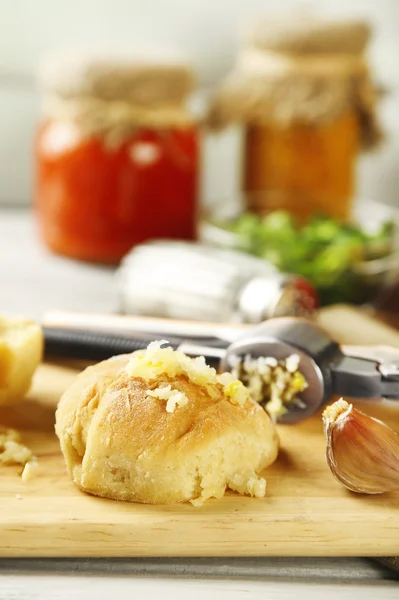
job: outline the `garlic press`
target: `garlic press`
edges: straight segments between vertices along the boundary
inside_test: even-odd
[[[246,357],[273,357],[281,361],[296,353],[299,357],[299,369],[309,385],[299,396],[301,402],[286,404],[287,412],[277,419],[281,423],[295,423],[312,416],[333,396],[342,396],[348,399],[362,399],[379,400],[384,398],[399,399],[399,350],[392,347],[368,346],[341,347],[331,336],[312,320],[295,317],[282,317],[270,319],[258,325],[245,327],[209,325],[161,319],[126,317],[107,317],[109,324],[105,326],[100,318],[87,315],[68,316],[63,320],[62,314],[47,315],[44,331],[47,353],[52,356],[75,357],[92,360],[100,360],[116,354],[130,352],[144,347],[153,339],[167,339],[171,346],[191,356],[203,355],[211,363],[223,371],[231,370]]]
[[[380,400],[384,398],[399,399],[399,351],[393,348],[361,346],[343,348],[326,332],[314,322],[298,318],[284,317],[270,320],[255,328],[230,344],[221,360],[221,370],[229,370],[237,360],[247,355],[255,358],[261,356],[272,356],[279,360],[284,359],[294,353],[300,357],[299,369],[308,383],[308,388],[300,395],[301,405],[286,405],[287,413],[278,418],[279,422],[292,423],[308,418],[318,411],[333,396],[342,396],[348,399],[361,399]]]

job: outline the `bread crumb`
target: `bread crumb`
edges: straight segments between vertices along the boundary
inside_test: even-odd
[[[0,464],[7,465],[13,465],[20,464],[24,466],[33,458],[32,452],[28,447],[21,443],[21,438],[19,433],[13,429],[2,429],[0,432]]]
[[[20,494],[16,494],[15,498],[18,500],[22,500],[23,498]]]
[[[21,438],[19,432],[13,429],[0,429],[0,464],[7,465],[22,465],[24,468],[21,477],[23,481],[28,481],[33,477],[38,465],[37,459],[36,458],[28,447],[21,443]]]
[[[190,500],[190,502],[193,506],[197,508],[202,506],[204,503],[205,499],[201,496],[197,497],[199,498],[194,498]]]
[[[23,471],[21,477],[23,482],[27,482],[34,478],[36,474],[38,467],[38,463],[35,457],[32,460],[26,463]]]

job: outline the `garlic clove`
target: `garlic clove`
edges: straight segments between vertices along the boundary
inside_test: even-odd
[[[381,421],[369,416],[350,405],[343,398],[325,409],[322,416],[326,438],[326,458],[332,473],[336,479],[353,492],[368,494],[378,494],[391,491],[399,490],[399,436],[385,424]]]

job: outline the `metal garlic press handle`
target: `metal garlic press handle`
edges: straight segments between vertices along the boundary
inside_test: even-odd
[[[346,391],[346,395],[350,397],[374,397],[372,391],[375,384],[375,398],[382,398],[399,399],[399,349],[388,346],[343,346],[344,359],[335,370],[337,377],[337,389],[342,385],[350,389]],[[362,381],[365,381],[366,389],[369,393],[361,396]],[[347,384],[342,380],[342,376],[348,369],[347,380]],[[353,390],[351,386],[355,386]]]

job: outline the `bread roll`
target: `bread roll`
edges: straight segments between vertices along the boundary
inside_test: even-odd
[[[76,485],[86,492],[113,499],[146,503],[163,504],[186,501],[198,504],[211,497],[222,497],[227,487],[240,493],[264,497],[266,482],[258,474],[275,460],[278,450],[278,437],[273,424],[263,409],[250,398],[247,389],[229,374],[217,375],[215,370],[208,367],[202,357],[193,360],[182,354],[155,342],[146,351],[112,358],[87,368],[62,396],[56,414],[56,429],[69,473]]]
[[[33,375],[42,358],[43,346],[43,337],[41,329],[37,324],[29,320],[21,318],[12,318],[0,317],[0,405],[10,403],[22,399],[29,389]]]

